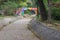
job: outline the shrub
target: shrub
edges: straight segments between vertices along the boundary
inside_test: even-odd
[[[14,15],[14,11],[17,7],[17,4],[14,2],[13,2],[7,1],[9,2],[4,2],[4,5],[1,5],[0,9],[1,8],[3,10],[5,10],[4,14],[7,15]]]
[[[53,9],[52,7],[52,18],[58,20],[60,20],[60,8],[58,8],[54,7]]]

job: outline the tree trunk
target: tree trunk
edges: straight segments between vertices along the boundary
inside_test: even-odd
[[[50,24],[52,20],[51,19],[51,8],[52,4],[51,0],[47,0],[48,2],[48,21]]]
[[[47,20],[47,17],[45,5],[44,6],[43,0],[38,0],[38,5],[40,9],[40,12],[42,20],[43,21]]]

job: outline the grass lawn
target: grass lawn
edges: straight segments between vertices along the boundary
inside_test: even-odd
[[[3,16],[0,16],[0,20],[4,18]]]
[[[0,16],[0,20],[4,18],[13,18],[15,16]]]

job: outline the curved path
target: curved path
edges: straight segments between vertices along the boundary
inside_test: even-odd
[[[28,31],[27,25],[31,19],[24,18],[26,19],[22,19],[18,20],[15,22],[3,28],[0,32],[0,40],[39,40],[29,29]]]

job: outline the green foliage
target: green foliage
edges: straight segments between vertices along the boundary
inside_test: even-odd
[[[27,1],[27,7],[32,7],[31,3],[28,3]]]
[[[8,15],[14,15],[15,13],[15,11],[19,5],[20,6],[22,7],[25,6],[23,7],[27,6],[26,1],[27,0],[0,0],[0,9],[5,10],[5,13],[3,14]],[[20,4],[21,2],[21,6]]]
[[[58,8],[54,7],[53,9],[52,7],[52,18],[58,20],[60,20],[60,8]]]
[[[4,5],[1,5],[1,8],[4,9],[10,9],[8,8],[13,9],[17,7],[17,4],[13,2],[9,1],[8,2],[4,2]]]
[[[25,2],[20,2],[20,6],[23,7],[27,7],[27,3]]]
[[[48,8],[48,4],[47,0],[45,0],[43,1],[46,8],[47,10]]]
[[[52,15],[52,19],[59,20],[60,20],[60,8],[55,7],[51,7],[52,14],[50,15]],[[47,10],[48,10],[48,4],[47,0],[44,0],[44,3]],[[52,3],[56,3],[55,4],[60,2],[60,0],[52,0]],[[47,13],[48,13],[48,12],[47,11]]]
[[[60,0],[52,0],[53,3],[60,2]]]
[[[11,15],[15,13],[13,11],[17,8],[17,4],[13,2],[9,1],[6,3],[5,1],[3,6],[2,4],[0,8],[3,10],[6,10],[5,16],[7,13],[7,15]]]
[[[52,18],[56,20],[60,20],[60,6],[59,8],[57,7],[52,7]],[[60,3],[60,0],[52,0],[52,3],[56,3],[54,4],[59,3]]]

